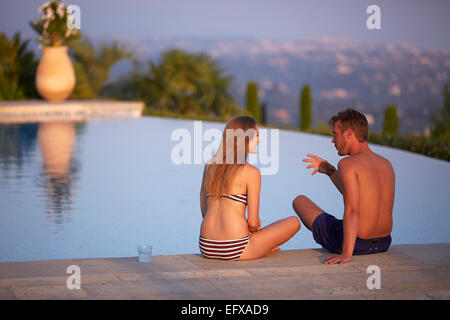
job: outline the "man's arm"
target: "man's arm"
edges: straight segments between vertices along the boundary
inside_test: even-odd
[[[360,204],[359,199],[360,195],[359,184],[357,174],[352,165],[351,160],[347,158],[340,161],[338,167],[344,193],[344,204],[345,208],[343,220],[344,237],[341,255],[327,259],[326,264],[345,263],[350,261],[353,252],[358,230],[360,210]]]
[[[327,164],[331,167],[326,174],[327,174],[336,187],[342,195],[344,195],[344,191],[342,181],[340,177],[339,171],[337,169],[327,162]]]
[[[307,169],[311,168],[315,168],[316,169],[312,172],[312,176],[313,175],[318,172],[323,173],[329,176],[331,180],[340,192],[341,194],[345,194],[343,192],[343,187],[341,179],[338,170],[327,161],[317,156],[310,154],[306,155],[311,158],[313,159],[303,159],[304,162],[309,162],[313,163],[313,164],[306,167]]]

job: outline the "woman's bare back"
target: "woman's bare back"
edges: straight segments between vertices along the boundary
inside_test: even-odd
[[[218,240],[225,240],[241,238],[249,235],[248,223],[246,217],[246,204],[224,197],[207,197],[205,193],[206,201],[206,211],[201,226],[200,235],[206,238]],[[247,194],[248,190],[247,186],[251,184],[255,185],[257,183],[252,176],[251,171],[258,170],[249,164],[245,164],[236,174],[230,185],[229,194],[238,195]]]

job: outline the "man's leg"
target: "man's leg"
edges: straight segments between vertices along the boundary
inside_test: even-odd
[[[323,210],[319,208],[316,204],[307,197],[303,195],[299,195],[294,199],[293,204],[294,211],[295,211],[303,223],[308,229],[312,231],[312,226],[314,221],[317,216],[324,212]]]

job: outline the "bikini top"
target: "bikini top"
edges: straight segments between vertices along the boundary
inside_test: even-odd
[[[220,197],[228,198],[229,199],[240,202],[246,205],[247,205],[247,193],[238,195],[226,194],[221,194]],[[211,194],[207,194],[206,197],[209,197],[210,195]]]

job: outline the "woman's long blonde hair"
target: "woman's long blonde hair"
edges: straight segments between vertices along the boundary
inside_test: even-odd
[[[215,156],[206,164],[205,179],[206,192],[213,197],[218,197],[222,194],[228,194],[230,183],[236,174],[245,164],[249,151],[249,143],[254,137],[256,133],[256,128],[257,122],[253,117],[245,116],[235,116],[227,123],[223,132],[221,144]]]

